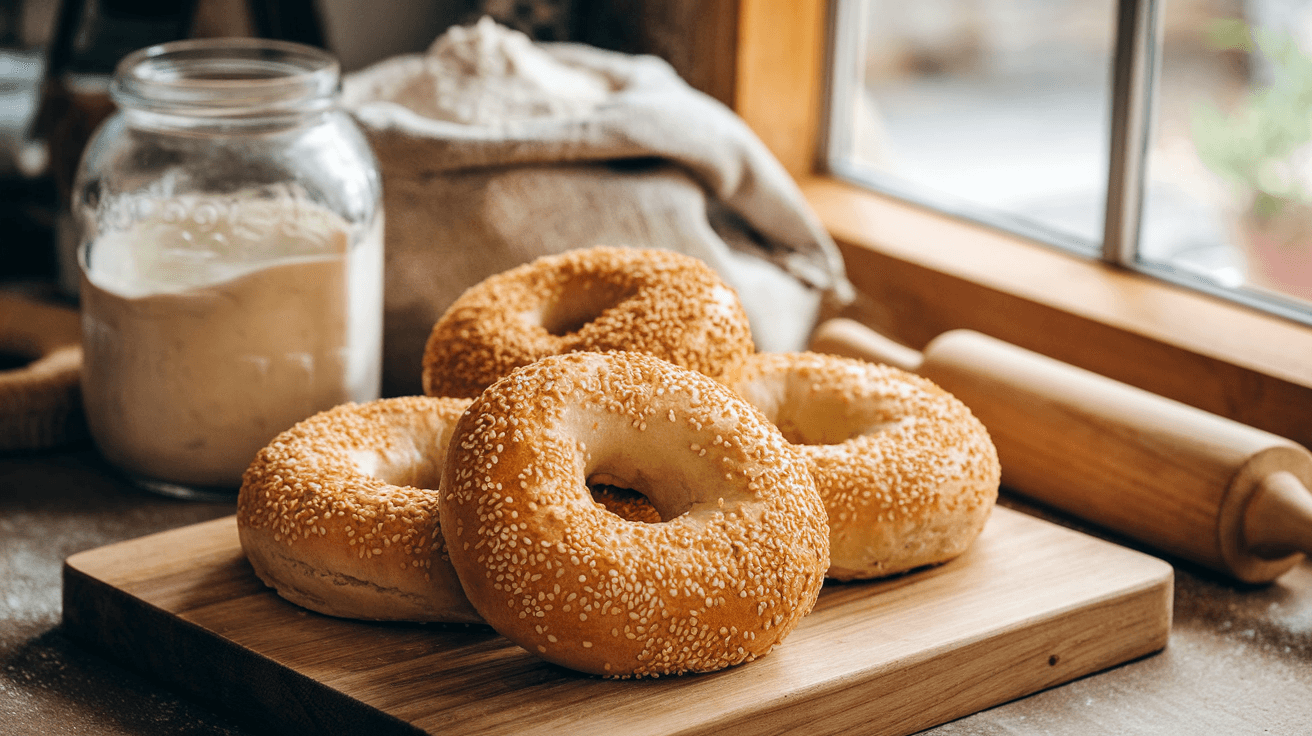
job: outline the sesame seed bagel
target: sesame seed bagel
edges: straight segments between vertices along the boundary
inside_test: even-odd
[[[546,257],[490,277],[465,291],[436,322],[427,342],[422,364],[424,393],[431,396],[473,397],[497,379],[544,356],[573,352],[618,350],[642,352],[715,377],[754,351],[748,319],[736,293],[708,265],[693,257],[665,250],[594,247]]]
[[[486,621],[512,641],[547,660],[583,672],[614,677],[655,676],[716,670],[760,657],[777,645],[814,606],[828,565],[828,538],[824,508],[805,464],[761,414],[713,379],[646,355],[615,352],[556,355],[517,370],[482,393],[458,423],[442,481],[439,508],[450,554],[467,596]],[[646,495],[663,522],[628,521],[593,501],[589,484],[608,484]]]
[[[355,619],[435,622],[480,622],[480,617],[464,597],[447,555],[437,516],[437,489],[452,428],[470,400],[406,397],[338,406],[297,423],[263,448],[245,473],[238,499],[237,520],[242,547],[259,577],[288,601],[324,614]]]
[[[827,510],[830,528],[831,578],[843,580],[880,577],[946,561],[964,552],[982,530],[996,500],[1000,479],[999,457],[985,428],[960,401],[926,379],[892,367],[816,353],[760,353],[741,364],[725,382],[771,419],[809,462]]]

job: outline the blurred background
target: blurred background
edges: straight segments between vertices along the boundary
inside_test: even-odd
[[[1116,32],[1117,0],[836,0],[833,42],[851,53],[837,56],[830,83],[832,135],[823,157],[833,171],[863,184],[1095,257],[1101,244],[1107,183],[1112,51]],[[51,242],[68,176],[92,127],[110,110],[103,92],[114,63],[132,49],[181,37],[253,35],[302,41],[330,49],[349,73],[393,54],[423,50],[451,24],[471,22],[486,14],[539,40],[566,40],[663,57],[693,86],[727,103],[732,101],[732,74],[716,73],[732,63],[732,24],[723,22],[726,0],[0,0],[0,272],[10,281],[58,271]],[[1188,276],[1225,293],[1254,292],[1284,300],[1288,313],[1312,322],[1312,55],[1312,0],[1174,0],[1160,4],[1156,44],[1159,80],[1153,100],[1137,261],[1147,267]]]
[[[828,160],[834,169],[871,186],[1095,257],[1102,243],[1108,171],[1113,52],[1119,3],[1115,0],[852,0],[835,38],[851,49],[834,73],[837,127]],[[1312,83],[1312,3],[1302,0],[1172,0],[1160,3],[1155,38],[1157,84],[1152,97],[1138,262],[1153,269],[1189,275],[1223,291],[1257,291],[1293,303],[1293,312],[1312,317]]]
[[[715,28],[705,22],[708,5],[690,0],[534,0],[63,0],[0,0],[0,279],[8,289],[45,289],[60,272],[56,246],[63,203],[82,148],[97,124],[112,110],[106,92],[115,63],[129,52],[155,43],[189,37],[256,36],[297,41],[327,48],[338,57],[346,73],[399,53],[423,51],[452,24],[473,22],[484,14],[543,41],[573,40],[615,50],[657,54],[669,60],[690,83],[725,100],[726,92],[708,89],[712,77],[697,49]]]

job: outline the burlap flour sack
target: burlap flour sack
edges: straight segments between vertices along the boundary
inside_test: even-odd
[[[392,58],[345,78],[343,101],[364,126],[382,167],[386,220],[386,271],[384,392],[389,395],[419,393],[421,355],[432,324],[464,289],[489,276],[543,255],[599,244],[672,249],[699,257],[714,267],[741,294],[759,350],[801,350],[821,310],[846,300],[850,291],[837,249],[810,212],[792,180],[755,135],[729,109],[685,84],[666,63],[653,57],[624,55],[573,44],[533,44],[528,38],[485,19],[474,26],[452,28],[425,53]]]

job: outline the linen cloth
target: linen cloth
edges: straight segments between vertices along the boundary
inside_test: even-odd
[[[489,276],[544,255],[595,245],[664,248],[696,256],[711,265],[741,296],[759,351],[801,350],[818,319],[852,298],[840,254],[786,171],[742,120],[721,103],[687,85],[667,63],[653,56],[620,54],[578,44],[538,43],[484,19],[476,27],[452,29],[426,53],[393,57],[344,78],[343,103],[362,125],[378,157],[383,179],[385,231],[384,395],[419,394],[423,347],[434,322],[464,290]],[[448,62],[455,47],[461,63],[434,67],[438,53]]]

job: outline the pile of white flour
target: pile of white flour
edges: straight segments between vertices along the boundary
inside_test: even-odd
[[[574,117],[586,114],[605,102],[615,87],[610,79],[598,72],[564,64],[533,43],[526,35],[498,24],[486,16],[472,26],[455,26],[438,38],[424,54],[411,54],[387,59],[353,76],[343,90],[343,103],[348,110],[368,101],[394,102],[425,118],[468,125],[494,126],[501,122],[542,117]]]

